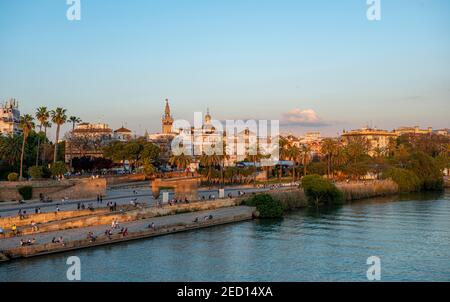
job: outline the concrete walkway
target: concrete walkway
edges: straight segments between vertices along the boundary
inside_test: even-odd
[[[77,210],[77,203],[83,203],[86,207],[91,204],[94,208],[105,207],[109,201],[115,202],[119,205],[123,205],[130,204],[131,199],[137,198],[137,202],[146,204],[148,206],[155,206],[155,201],[151,193],[150,188],[141,189],[137,188],[135,189],[122,189],[108,190],[106,198],[105,196],[102,203],[97,203],[96,199],[70,200],[65,201],[57,200],[49,203],[45,203],[37,201],[28,202],[24,204],[12,203],[0,203],[0,217],[14,216],[18,215],[19,209],[24,210],[29,214],[34,214],[36,208],[40,208],[42,213],[55,212],[57,207],[62,211]],[[254,192],[261,192],[268,191],[268,188],[252,188],[230,187],[225,189],[225,195],[231,194],[233,198],[238,196],[238,191],[241,191],[250,194]],[[217,199],[219,190],[215,189],[210,190],[200,190],[199,193],[200,199],[203,195],[207,201],[209,194],[214,194]],[[173,193],[171,193],[169,198],[173,198]],[[282,187],[277,190],[283,189]]]
[[[128,232],[130,233],[147,229],[148,225],[153,222],[156,228],[159,228],[176,224],[186,224],[191,223],[198,217],[200,220],[209,215],[213,216],[212,222],[216,219],[231,217],[242,214],[250,214],[253,212],[253,208],[244,206],[239,206],[235,207],[223,208],[212,210],[188,213],[166,216],[140,220],[124,223],[120,223],[120,228],[113,231],[114,235],[119,232],[121,227],[128,228]],[[0,239],[0,251],[21,246],[20,245],[20,239],[26,240],[34,238],[36,239],[36,244],[41,244],[50,243],[53,238],[62,236],[65,242],[75,240],[86,239],[88,232],[93,232],[95,236],[103,236],[106,229],[110,229],[110,225],[101,225],[97,226],[43,233],[39,233],[34,235],[21,236],[10,238]]]

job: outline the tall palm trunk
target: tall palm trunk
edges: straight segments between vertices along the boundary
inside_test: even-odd
[[[56,163],[57,158],[58,144],[60,128],[60,125],[59,124],[57,125],[56,136],[54,150],[54,158],[53,162]]]
[[[306,164],[306,157],[305,155],[303,162],[303,167],[304,171],[303,176],[306,176],[307,171]]]
[[[42,158],[41,158],[43,165],[46,160],[46,147],[44,147],[43,149]],[[45,138],[47,138],[47,128],[48,127],[44,126],[44,130]]]
[[[22,181],[23,179],[23,163],[25,148],[26,136],[24,133],[23,138],[23,140],[21,150],[20,168],[20,173],[19,180]]]
[[[295,161],[293,161],[292,176],[293,174],[293,182],[295,182],[296,176],[295,165]]]
[[[40,146],[40,134],[42,130],[42,122],[39,127],[38,141],[37,143],[36,160],[36,164],[34,165],[38,166],[39,162],[39,158]]]

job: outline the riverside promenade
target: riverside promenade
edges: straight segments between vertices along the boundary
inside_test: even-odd
[[[111,235],[106,235],[105,230],[111,229],[109,225],[99,225],[74,229],[58,230],[54,231],[0,239],[0,260],[6,261],[15,258],[36,256],[108,244],[168,234],[178,232],[252,219],[255,209],[251,207],[241,206],[235,206],[209,210],[178,214],[159,217],[155,217],[128,222],[120,223],[118,228],[113,230]],[[35,238],[35,244],[28,246],[20,246],[20,239],[25,240]],[[63,243],[52,243],[52,239],[63,237]],[[120,229],[127,229],[127,235],[119,234]],[[94,240],[87,238],[90,231],[96,239]],[[153,223],[154,227],[150,227]]]

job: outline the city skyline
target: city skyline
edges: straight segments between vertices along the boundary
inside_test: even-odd
[[[366,19],[366,1],[355,0],[344,3],[321,1],[310,3],[303,1],[229,1],[222,3],[195,1],[189,3],[154,1],[150,3],[139,1],[129,4],[105,1],[82,1],[81,20],[70,22],[65,18],[66,2],[42,1],[34,3],[19,1],[3,1],[0,5],[0,43],[5,46],[0,51],[0,94],[0,101],[17,98],[22,113],[33,113],[38,106],[67,108],[70,115],[77,115],[87,122],[105,122],[115,129],[123,125],[140,134],[159,131],[164,99],[170,98],[174,118],[192,119],[194,110],[204,112],[208,106],[213,117],[219,119],[279,119],[282,132],[302,133],[317,130],[328,136],[334,136],[343,129],[353,129],[369,125],[388,130],[403,126],[449,128],[450,38],[447,34],[450,8],[448,1],[409,1],[383,2],[382,21],[371,22]]]

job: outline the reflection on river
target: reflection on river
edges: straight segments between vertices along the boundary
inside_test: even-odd
[[[82,266],[81,275],[83,281],[353,281],[366,281],[367,258],[373,255],[381,258],[382,281],[450,281],[450,191],[440,194],[421,194],[361,201],[331,209],[295,211],[281,220],[253,221],[170,235],[162,237],[23,260],[0,264],[0,281],[66,281],[67,256],[80,256]]]

